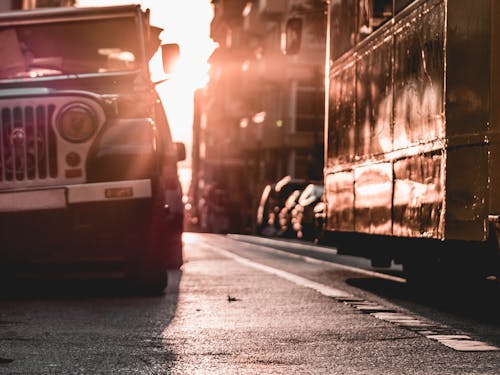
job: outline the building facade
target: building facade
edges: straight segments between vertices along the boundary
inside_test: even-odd
[[[193,136],[193,174],[191,190],[191,202],[200,230],[214,232],[237,232],[250,233],[254,231],[256,207],[262,190],[266,184],[274,182],[287,175],[313,181],[322,180],[323,159],[324,93],[324,24],[326,20],[323,0],[213,0],[214,16],[211,26],[211,37],[219,45],[211,57],[210,81],[206,88],[196,94]],[[302,44],[300,53],[293,56],[286,56],[281,49],[286,22],[291,18],[302,18]]]

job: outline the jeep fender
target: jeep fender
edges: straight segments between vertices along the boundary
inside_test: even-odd
[[[106,124],[92,146],[87,161],[87,174],[89,182],[117,180],[154,178],[158,173],[157,132],[154,122],[148,118],[126,119],[115,120]]]

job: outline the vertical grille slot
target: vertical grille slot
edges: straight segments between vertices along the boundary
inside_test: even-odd
[[[3,180],[11,181],[13,168],[12,148],[10,140],[10,135],[12,131],[13,124],[11,110],[8,108],[4,108],[2,111],[2,125],[1,129],[2,137],[2,174]]]
[[[9,108],[5,107],[1,109],[0,118],[0,181],[18,183],[31,180],[43,180],[58,177],[57,160],[57,137],[50,120],[55,112],[55,105],[44,106],[40,105],[35,107],[31,106]]]
[[[0,182],[5,180],[5,170],[4,149],[5,149],[4,142],[4,134],[3,136],[4,130],[4,123],[3,116],[4,110],[0,111]]]
[[[33,107],[25,107],[25,129],[27,141],[26,142],[26,148],[28,152],[28,155],[30,155],[30,150],[35,156],[38,155],[37,136],[35,131],[35,127],[33,111]],[[34,167],[27,168],[27,179],[33,180],[36,176],[36,169],[35,167],[37,162],[35,157],[33,161],[26,159],[29,166],[33,165]]]
[[[38,137],[43,145],[47,145],[48,134],[46,117],[45,112],[45,107],[39,105],[36,109],[36,126]],[[44,179],[47,177],[48,163],[48,152],[47,147],[41,147],[38,151],[42,156],[39,160],[38,165],[38,173],[40,179]]]
[[[12,149],[13,165],[14,169],[12,174],[15,176],[16,180],[21,181],[25,179],[27,162],[26,161],[26,150],[25,131],[24,122],[22,117],[22,111],[20,107],[15,107],[13,111],[13,127],[12,132],[10,136],[10,141]],[[20,141],[18,134],[20,135],[24,134],[24,139]]]
[[[48,105],[48,115],[47,119],[48,129],[48,149],[49,171],[50,177],[55,178],[58,176],[57,164],[57,138],[55,133],[53,124],[51,123],[50,119],[52,119],[55,111],[55,105]]]

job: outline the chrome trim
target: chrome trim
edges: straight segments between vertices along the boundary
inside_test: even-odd
[[[133,180],[85,184],[67,186],[67,198],[68,204],[108,201],[139,199],[150,198],[152,195],[151,181],[147,179],[143,180]],[[133,195],[129,197],[107,198],[105,192],[106,190],[111,188],[131,188],[133,192]]]
[[[60,188],[58,189],[30,191],[26,191],[6,192],[0,193],[0,213],[10,212],[31,211],[37,210],[58,209],[66,208],[66,198],[65,189]]]

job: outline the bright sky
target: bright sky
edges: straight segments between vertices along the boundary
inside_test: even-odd
[[[216,46],[209,36],[210,24],[213,14],[213,10],[209,0],[90,0],[77,0],[78,6],[97,6],[127,4],[133,3],[141,4],[143,8],[151,8],[151,24],[163,28],[164,32],[160,36],[163,43],[179,43],[181,50],[181,57],[174,74],[170,80],[158,86],[157,88],[165,103],[168,117],[170,121],[174,140],[185,142],[189,150],[192,136],[193,96],[194,90],[204,85],[208,78],[208,58]]]

